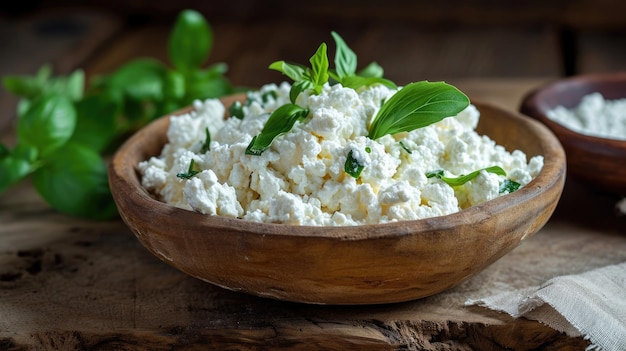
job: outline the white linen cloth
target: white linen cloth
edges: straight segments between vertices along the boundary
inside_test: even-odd
[[[539,321],[557,330],[572,336],[583,336],[590,341],[591,345],[588,349],[608,351],[626,350],[626,262],[619,264],[607,266],[579,274],[555,277],[536,287],[520,289],[512,292],[505,292],[483,298],[466,301],[465,305],[477,305],[508,313],[514,318],[523,317]]]

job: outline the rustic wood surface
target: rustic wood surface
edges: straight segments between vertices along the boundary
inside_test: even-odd
[[[0,195],[0,350],[280,350],[326,349],[351,350],[584,350],[588,343],[585,339],[568,337],[536,322],[464,305],[467,299],[487,296],[492,292],[538,285],[557,275],[578,273],[626,260],[626,217],[616,215],[614,208],[617,196],[596,192],[568,178],[561,200],[549,222],[536,235],[467,282],[435,296],[405,303],[368,306],[321,306],[281,302],[224,290],[188,276],[163,263],[143,248],[122,221],[92,222],[62,215],[49,208],[36,194],[28,180]],[[504,27],[506,35],[476,25],[463,37],[464,28],[449,30],[435,26],[430,37],[407,20],[391,26],[371,22],[375,9],[348,22],[329,21],[320,28],[311,23],[283,22],[277,24],[260,20],[248,22],[249,17],[209,18],[215,25],[216,45],[210,62],[227,61],[230,66],[229,76],[235,84],[253,86],[282,78],[266,69],[268,63],[276,59],[307,60],[320,40],[329,41],[329,27],[340,31],[365,63],[374,58],[386,67],[389,78],[402,82],[418,79],[447,79],[473,98],[492,102],[516,111],[522,96],[529,90],[566,72],[573,73],[626,69],[623,53],[623,12],[612,11],[608,21],[591,7],[576,2],[563,13],[568,24],[582,23],[581,29],[567,31],[563,45],[563,32],[545,22],[559,7],[538,12],[516,11],[542,21],[540,26]],[[169,23],[128,27],[106,41],[75,62],[91,75],[110,71],[129,58],[145,55],[164,58]],[[113,6],[159,5],[154,2],[112,2]],[[74,60],[71,48],[62,52],[63,62]],[[11,129],[5,129],[2,140],[12,140]],[[604,23],[617,30],[606,37]],[[418,49],[425,40],[433,44],[423,51]],[[30,55],[31,62],[44,62],[41,56]],[[468,45],[467,37],[482,44],[478,46]],[[398,33],[400,39],[387,40]],[[564,60],[563,54],[576,54]]]
[[[501,350],[506,349],[583,350],[588,343],[581,338],[570,338],[539,323],[524,319],[515,320],[507,316],[480,308],[463,306],[467,299],[486,296],[495,291],[537,285],[557,275],[577,273],[626,260],[626,218],[616,216],[613,207],[616,197],[596,193],[576,183],[568,182],[556,212],[544,228],[533,237],[473,278],[453,289],[428,298],[398,304],[332,307],[281,302],[224,290],[183,274],[160,261],[143,248],[121,220],[94,223],[60,215],[43,203],[27,181],[0,197],[0,312],[0,350],[66,349],[71,350],[187,350],[204,348],[254,350],[286,349],[461,350]]]

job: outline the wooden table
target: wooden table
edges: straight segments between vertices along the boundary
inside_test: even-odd
[[[612,208],[617,198],[597,193],[569,179],[562,198],[554,216],[540,232],[478,275],[453,289],[422,300],[390,305],[349,307],[303,305],[263,299],[221,289],[190,277],[168,266],[148,253],[120,220],[93,222],[72,218],[57,213],[41,201],[27,180],[0,197],[0,350],[68,349],[73,350],[154,350],[233,349],[253,350],[326,348],[330,349],[391,350],[415,349],[436,350],[564,349],[583,350],[588,343],[581,338],[570,338],[536,322],[524,319],[517,320],[482,308],[463,306],[466,299],[483,297],[504,286],[512,289],[540,284],[554,276],[579,272],[626,260],[626,217],[617,217]],[[471,96],[488,100],[495,98],[509,108],[535,82],[522,80],[460,80],[457,85]]]
[[[94,222],[68,217],[55,212],[39,198],[28,180],[0,195],[0,350],[293,350],[316,349],[360,350],[584,350],[589,343],[581,337],[569,337],[535,321],[518,319],[482,308],[465,306],[466,300],[487,296],[495,291],[538,285],[555,276],[578,273],[607,265],[626,261],[626,217],[619,217],[614,210],[617,197],[596,192],[569,178],[562,199],[550,221],[533,237],[473,278],[452,289],[425,299],[396,304],[369,306],[317,306],[269,300],[221,289],[183,274],[155,258],[142,247],[121,220]],[[523,94],[553,77],[544,75],[540,78],[447,78],[475,100],[490,101],[515,111]],[[87,72],[105,71],[129,55],[115,56],[115,51],[101,51],[101,60],[90,60]],[[232,60],[237,84],[256,84],[255,78],[246,82],[246,69],[250,56]],[[117,53],[131,51],[144,34],[119,42]],[[224,36],[234,28],[226,26],[216,30]],[[217,53],[217,60],[230,58],[223,49]],[[11,132],[6,131],[2,138],[10,139]],[[361,48],[369,43],[360,41]]]

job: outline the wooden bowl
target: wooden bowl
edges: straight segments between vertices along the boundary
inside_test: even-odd
[[[110,186],[121,216],[142,244],[157,257],[187,274],[224,288],[275,299],[318,304],[373,304],[399,302],[425,297],[452,287],[482,270],[539,230],[550,217],[561,195],[565,178],[565,157],[561,145],[547,128],[534,120],[487,104],[476,104],[482,114],[479,129],[509,149],[522,149],[529,156],[541,154],[546,158],[544,168],[534,180],[516,192],[454,214],[432,218],[384,224],[342,227],[304,226],[259,223],[203,214],[177,208],[155,200],[141,185],[137,163],[159,154],[166,140],[169,118],[164,116],[130,137],[114,156],[109,171]]]
[[[568,174],[598,189],[612,193],[626,195],[626,141],[591,136],[578,133],[547,117],[546,112],[560,105],[569,108],[576,107],[584,96],[593,92],[601,92],[605,99],[617,99],[626,98],[626,72],[620,73],[584,75],[576,76],[551,82],[528,93],[523,99],[520,108],[521,112],[540,121],[553,131],[564,147],[567,157]]]

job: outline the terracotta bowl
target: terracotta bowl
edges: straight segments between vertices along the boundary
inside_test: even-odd
[[[566,151],[568,174],[598,189],[612,193],[626,195],[626,141],[591,136],[578,133],[550,119],[546,115],[547,111],[560,105],[570,108],[576,107],[580,102],[583,96],[595,92],[601,92],[605,99],[617,99],[626,98],[626,72],[619,73],[584,75],[553,81],[530,92],[523,99],[520,108],[521,112],[540,121],[555,133]]]
[[[385,224],[342,227],[324,227],[265,224],[202,214],[177,208],[155,200],[141,185],[137,163],[159,153],[165,143],[169,117],[159,119],[133,135],[115,154],[109,169],[110,186],[121,216],[142,244],[157,257],[187,274],[223,288],[275,299],[316,304],[374,304],[400,302],[429,296],[450,288],[471,277],[501,257],[540,229],[553,213],[561,194],[565,179],[565,155],[556,137],[543,125],[529,118],[490,105],[475,103],[482,113],[479,132],[487,134],[509,149],[521,149],[531,156],[539,154],[545,156],[545,167],[533,181],[516,192],[454,214],[433,218]],[[229,96],[226,106],[235,98]]]

